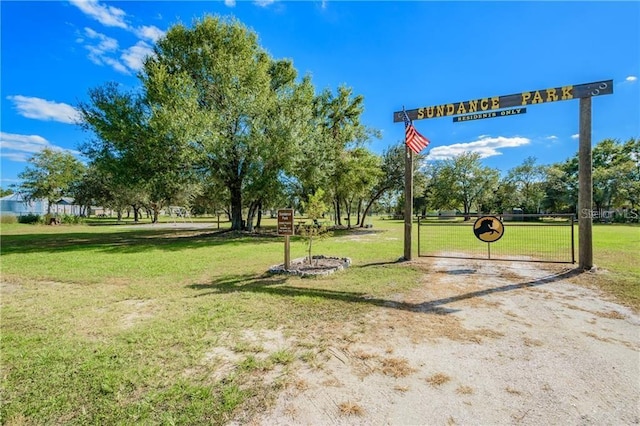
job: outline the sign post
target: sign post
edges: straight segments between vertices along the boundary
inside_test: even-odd
[[[284,250],[284,270],[290,270],[290,236],[294,234],[294,209],[279,209],[277,213],[277,231],[278,235],[284,235],[285,239]]]

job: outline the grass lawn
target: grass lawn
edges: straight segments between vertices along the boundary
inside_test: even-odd
[[[301,360],[312,367],[326,355],[325,338],[348,321],[356,328],[372,305],[380,305],[394,294],[405,292],[419,284],[420,272],[409,265],[394,263],[403,253],[402,221],[376,220],[370,232],[336,231],[332,237],[314,244],[314,253],[353,258],[352,268],[330,276],[306,279],[265,274],[269,266],[283,262],[283,238],[267,235],[250,236],[211,229],[193,231],[136,226],[47,226],[2,224],[1,352],[2,372],[0,420],[1,424],[220,424],[231,418],[246,419],[272,402],[278,391],[289,385],[291,362]],[[637,254],[640,228],[629,226],[595,226],[594,231],[596,264],[612,272],[597,282],[626,303],[638,308],[640,273]],[[292,258],[305,256],[305,245],[294,237],[292,244]],[[272,347],[256,342],[267,333]],[[275,228],[275,220],[265,219],[267,227]],[[283,344],[290,338],[295,338],[295,346]]]

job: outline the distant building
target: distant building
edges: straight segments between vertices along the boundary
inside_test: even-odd
[[[38,199],[26,201],[21,194],[16,193],[0,198],[0,215],[7,215],[22,216],[30,214],[39,215],[43,215],[47,214],[48,201],[45,199]],[[74,199],[69,197],[63,197],[51,205],[51,214],[81,215],[82,210],[81,206],[74,204]]]
[[[74,199],[69,197],[63,197],[59,200],[56,203],[52,205],[51,214],[66,214],[71,215],[80,216],[82,212],[81,206],[74,204]]]
[[[31,214],[42,215],[47,213],[48,202],[44,199],[33,200],[31,201],[26,201],[23,196],[17,193],[13,193],[4,197],[0,198],[0,215],[8,215],[21,216]]]

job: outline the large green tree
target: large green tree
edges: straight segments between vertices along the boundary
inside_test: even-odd
[[[518,207],[522,209],[524,213],[539,213],[543,199],[545,194],[544,189],[545,167],[538,164],[535,157],[527,157],[522,164],[515,167],[509,170],[503,183],[510,193],[510,198],[511,206],[504,206],[508,208]]]
[[[593,148],[593,201],[595,209],[610,210],[627,205],[631,206],[638,201],[638,170],[640,166],[640,160],[638,156],[638,141],[632,139],[625,143],[612,139],[604,139]]]
[[[71,196],[71,184],[82,176],[84,169],[84,165],[71,154],[67,152],[54,150],[47,147],[41,151],[33,155],[28,161],[29,165],[18,176],[22,181],[18,188],[18,192],[24,195],[25,199],[30,200],[42,198],[48,200],[48,206],[47,213],[50,214],[52,205],[63,196]]]
[[[324,171],[323,176],[328,191],[334,199],[334,205],[336,224],[342,225],[341,208],[346,201],[344,183],[348,179],[347,174],[354,163],[353,150],[361,146],[372,137],[379,137],[379,132],[373,129],[368,128],[361,123],[361,116],[364,110],[364,97],[360,95],[354,95],[353,89],[345,85],[340,85],[335,94],[326,88],[317,98],[315,105],[315,124],[318,128],[315,135],[323,150],[322,158],[324,162],[321,166]]]
[[[136,196],[128,203],[133,207],[136,221],[138,210],[143,206],[153,211],[153,222],[158,221],[158,212],[178,194],[190,180],[191,172],[190,162],[191,148],[188,143],[189,124],[186,119],[188,103],[184,96],[169,97],[159,106],[147,92],[124,91],[115,83],[109,83],[89,91],[89,102],[80,103],[78,107],[82,118],[81,127],[93,133],[93,138],[81,146],[81,150],[101,174],[108,175],[113,186]],[[180,86],[175,80],[165,85],[164,90],[179,94]]]
[[[578,201],[578,158],[576,156],[559,163],[555,163],[550,165],[545,168],[545,176],[543,184],[544,196],[542,203],[542,208],[548,211],[556,213],[567,213],[571,212],[575,213]]]
[[[473,207],[479,208],[490,203],[498,183],[499,175],[497,170],[482,165],[480,154],[471,152],[467,152],[432,165],[427,191],[430,199],[429,205],[437,209],[456,209],[461,208],[467,217]]]
[[[254,195],[269,185],[270,181],[278,178],[279,173],[287,170],[298,152],[310,119],[313,88],[308,78],[298,83],[295,69],[289,60],[274,61],[258,43],[257,35],[236,20],[207,16],[195,22],[192,28],[176,24],[156,45],[153,56],[145,63],[143,78],[152,105],[166,106],[168,102],[178,98],[181,111],[175,111],[183,121],[184,138],[194,150],[197,169],[201,172],[214,174],[226,186],[230,198],[232,229],[242,229],[243,216],[242,210],[248,201],[260,204],[261,200]],[[253,187],[253,197],[246,192]]]

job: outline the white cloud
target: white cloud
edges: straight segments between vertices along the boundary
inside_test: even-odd
[[[155,43],[157,40],[165,35],[165,32],[154,26],[141,26],[136,29],[135,32],[138,37],[142,39],[146,39]]]
[[[70,0],[71,4],[77,7],[84,13],[106,26],[113,27],[117,27],[127,29],[128,25],[124,20],[126,13],[121,9],[111,6],[99,4],[97,0]]]
[[[629,82],[633,82],[637,81],[637,76],[629,76],[627,77],[626,77],[625,81]]]
[[[58,151],[65,151],[75,155],[79,155],[79,151],[66,149],[60,147],[52,144],[44,138],[38,135],[25,135],[0,132],[0,147],[2,151],[0,155],[4,158],[11,159],[15,161],[26,161],[34,154],[46,148]]]
[[[236,1],[234,0],[224,0],[224,4],[229,7],[234,7],[236,5]]]
[[[102,59],[103,63],[110,66],[115,70],[121,73],[126,74],[130,74],[130,70],[124,65],[116,59],[109,57],[103,57]]]
[[[547,140],[557,140],[558,138],[558,137],[554,135],[551,135],[545,138]]]
[[[254,4],[261,7],[265,7],[269,6],[275,2],[275,0],[258,0],[254,1]]]
[[[0,178],[0,182],[7,183],[19,183],[23,182],[19,179],[11,178]]]
[[[48,140],[38,135],[25,135],[0,132],[0,156],[11,161],[22,162],[27,162],[31,156],[45,148],[61,151],[65,150],[52,144]],[[66,150],[74,154],[78,154],[77,151]]]
[[[579,138],[579,134],[574,134],[572,135],[571,136],[572,139],[577,139]]]
[[[86,27],[84,30],[87,37],[93,40],[97,40],[99,44],[86,44],[85,47],[89,52],[88,58],[96,65],[113,65],[113,61],[108,55],[117,51],[119,46],[117,40],[97,32],[90,28]],[[81,43],[85,41],[84,39],[79,39]]]
[[[19,114],[27,118],[30,118],[47,121],[56,121],[71,124],[75,124],[80,118],[78,111],[70,105],[63,103],[59,103],[39,98],[18,95],[14,96],[6,96],[13,103]]]
[[[106,65],[123,74],[131,74],[131,72],[140,70],[144,57],[152,53],[151,47],[142,40],[146,40],[154,43],[166,33],[154,25],[133,27],[125,22],[126,13],[121,9],[111,6],[101,4],[96,0],[71,0],[71,3],[77,7],[83,12],[106,26],[121,28],[136,35],[141,41],[123,51],[119,49],[118,41],[114,38],[107,36],[88,27],[84,29],[84,36],[98,43],[87,43],[84,37],[77,38],[76,42],[84,44],[89,53],[88,58],[96,65]],[[120,51],[120,58],[116,57]]]
[[[132,70],[139,71],[143,66],[145,58],[153,54],[153,51],[151,47],[143,41],[139,41],[137,44],[125,50],[121,57],[122,61],[125,63],[128,68]]]
[[[116,40],[105,35],[97,32],[90,28],[85,28],[85,33],[88,38],[99,41],[97,45],[86,44],[85,47],[89,52],[88,58],[96,65],[106,65],[123,74],[131,74],[132,71],[138,71],[142,68],[145,57],[153,54],[152,46],[143,41],[138,41],[135,45],[121,51]],[[151,29],[156,27],[144,27],[148,29],[148,36],[159,35]],[[119,51],[122,52],[119,59],[116,56]],[[84,38],[78,41],[85,42]]]
[[[522,137],[491,137],[483,134],[478,140],[465,143],[459,143],[447,146],[436,147],[431,150],[427,158],[430,160],[442,160],[451,158],[467,152],[474,152],[479,154],[481,158],[485,158],[502,154],[499,150],[505,148],[511,148],[526,145],[530,143],[530,139]]]

